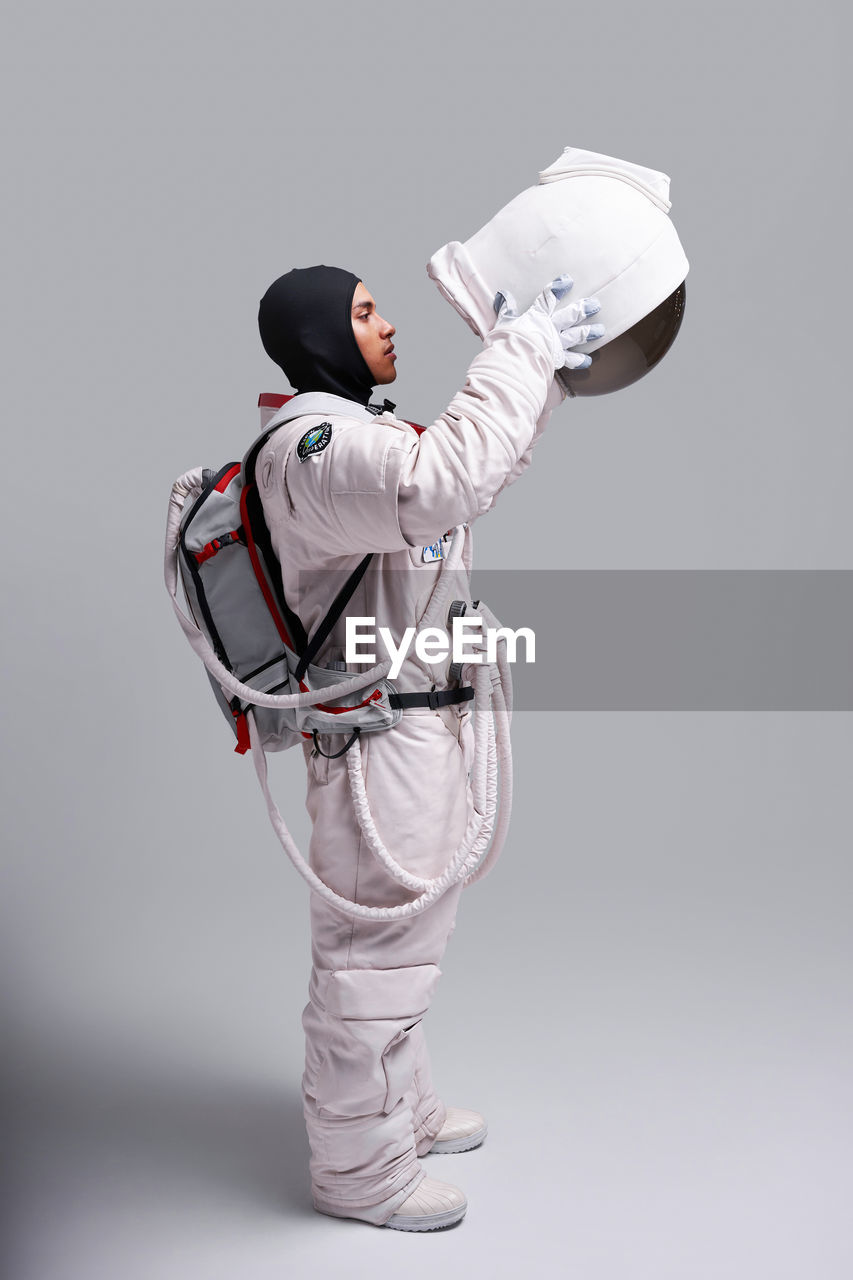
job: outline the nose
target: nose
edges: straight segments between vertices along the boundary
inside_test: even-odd
[[[392,325],[381,317],[379,317],[381,328],[380,332],[383,338],[387,338],[393,336],[396,332],[395,326]]]

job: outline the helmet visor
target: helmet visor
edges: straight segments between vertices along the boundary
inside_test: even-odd
[[[590,353],[592,364],[587,369],[573,370],[564,368],[557,371],[557,376],[569,396],[598,396],[622,389],[637,381],[655,367],[670,348],[679,330],[684,312],[686,289],[683,281],[674,292],[645,317],[615,339]]]

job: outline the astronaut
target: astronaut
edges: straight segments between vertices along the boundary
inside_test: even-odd
[[[259,324],[265,348],[305,400],[306,413],[275,430],[258,458],[256,472],[268,528],[282,567],[285,598],[310,634],[329,607],[335,573],[350,572],[369,550],[375,557],[347,608],[350,614],[373,617],[396,634],[420,622],[440,568],[434,552],[447,530],[470,524],[525,467],[533,439],[564,392],[554,382],[555,368],[590,360],[566,349],[598,336],[592,300],[566,304],[567,279],[547,291],[525,315],[498,323],[469,369],[466,383],[437,421],[421,434],[386,407],[366,421],[364,410],[374,387],[390,384],[396,376],[393,326],[383,319],[362,280],[347,271],[322,266],[289,272],[270,287],[260,305]],[[429,1006],[461,889],[458,884],[419,916],[400,921],[353,920],[312,895],[311,912],[313,967],[305,1016],[306,1065],[303,1083],[315,1207],[324,1212],[404,1229],[430,1230],[460,1220],[467,1206],[460,1190],[428,1178],[418,1158],[431,1150],[465,1150],[483,1141],[486,1122],[477,1113],[445,1108],[433,1089],[421,1021]],[[395,856],[406,869],[425,877],[439,874],[464,834],[471,810],[469,696],[410,650],[395,685],[408,702],[394,730],[365,736],[349,749],[360,752],[373,816],[379,831],[393,838]],[[312,867],[335,891],[368,905],[392,905],[414,896],[388,876],[362,838],[353,810],[340,737],[321,734],[313,751],[306,747]],[[322,661],[341,662],[344,655],[340,630],[333,631]]]
[[[393,404],[370,406],[371,393],[396,379],[395,331],[357,274],[323,265],[289,272],[273,282],[260,303],[259,326],[265,349],[298,393],[258,456],[256,474],[264,515],[282,569],[284,596],[310,636],[325,615],[337,588],[369,551],[374,557],[347,606],[347,614],[373,618],[396,635],[421,622],[436,584],[448,530],[464,537],[462,563],[471,571],[471,525],[524,470],[553,409],[568,394],[583,394],[582,378],[604,362],[603,391],[625,384],[626,373],[606,369],[598,298],[572,296],[565,260],[549,272],[553,283],[517,305],[505,280],[493,287],[487,253],[470,244],[448,246],[429,266],[441,289],[484,340],[462,387],[441,415],[423,432],[395,416]],[[313,1203],[320,1212],[404,1230],[430,1231],[460,1221],[468,1205],[461,1189],[429,1177],[420,1160],[430,1152],[461,1152],[482,1143],[487,1122],[477,1112],[445,1107],[433,1087],[422,1022],[433,997],[461,891],[459,882],[419,914],[394,920],[354,918],[311,894],[312,971],[303,1022],[307,1042],[302,1096],[310,1144]],[[404,713],[394,728],[348,741],[339,735],[321,734],[305,746],[311,867],[332,890],[357,903],[385,907],[411,901],[416,895],[389,875],[366,842],[351,799],[346,752],[359,752],[374,824],[402,866],[421,878],[439,875],[464,836],[472,808],[470,691],[443,668],[425,664],[410,647],[397,681]],[[338,621],[317,659],[327,665],[345,666],[343,619]],[[644,345],[630,325],[618,319],[632,349]],[[527,285],[514,278],[513,291],[520,296]]]

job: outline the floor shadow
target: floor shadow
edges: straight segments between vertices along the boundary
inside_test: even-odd
[[[308,1168],[308,1148],[299,1093],[291,1084],[276,1085],[251,1079],[196,1077],[183,1069],[146,1069],[123,1063],[109,1072],[96,1068],[85,1073],[40,1073],[39,1081],[17,1081],[9,1139],[22,1167],[73,1170],[75,1181],[87,1182],[114,1176],[168,1197],[178,1187],[204,1199],[206,1194],[293,1217],[312,1214]]]

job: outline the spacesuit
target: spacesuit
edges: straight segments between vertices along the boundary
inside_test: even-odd
[[[686,259],[665,228],[667,204],[650,171],[570,150],[539,186],[581,177],[570,230],[609,298],[623,355],[610,360],[602,326],[583,323],[599,309],[595,299],[581,299],[561,313],[556,308],[572,283],[564,276],[531,303],[530,272],[540,271],[539,284],[574,262],[552,260],[564,247],[566,189],[528,192],[465,245],[449,244],[430,262],[430,275],[484,341],[461,390],[423,433],[395,416],[392,405],[364,414],[373,383],[352,330],[349,311],[359,277],[325,266],[292,272],[276,281],[262,300],[259,318],[263,344],[299,392],[257,458],[256,475],[269,534],[281,565],[285,598],[310,636],[323,618],[339,585],[370,551],[374,558],[347,606],[348,615],[373,618],[397,637],[424,620],[451,530],[464,539],[462,565],[471,571],[471,524],[528,465],[534,443],[563,396],[615,390],[645,373],[669,347],[680,322]],[[422,1024],[431,1001],[462,888],[459,882],[416,916],[390,920],[353,918],[315,894],[311,898],[312,971],[305,1015],[306,1057],[303,1090],[315,1207],[329,1214],[417,1230],[416,1216],[405,1218],[426,1172],[419,1162],[442,1130],[446,1112],[433,1087]],[[348,748],[359,755],[374,824],[399,864],[419,877],[438,876],[463,838],[472,812],[470,711],[447,667],[428,666],[410,650],[395,685],[412,702],[391,731],[363,735]],[[354,810],[347,757],[339,735],[321,735],[306,747],[312,868],[329,888],[359,904],[388,907],[416,897],[379,864]],[[445,1213],[426,1214],[431,1226],[447,1225],[464,1214],[464,1196],[449,1187]],[[342,619],[322,649],[323,664],[345,666]],[[517,253],[519,218],[548,259],[547,275],[534,254]],[[616,210],[612,225],[601,215],[601,190]],[[615,233],[629,215],[634,236]],[[652,315],[652,338],[639,326]],[[558,234],[545,224],[556,217]]]
[[[347,607],[349,615],[372,617],[396,636],[421,622],[435,586],[449,530],[461,528],[463,565],[470,567],[470,524],[527,465],[535,438],[563,393],[553,382],[558,347],[551,318],[543,311],[495,328],[468,371],[465,386],[436,421],[422,434],[387,409],[365,422],[362,385],[352,388],[355,399],[316,389],[302,395],[307,412],[275,430],[257,458],[256,473],[266,521],[281,564],[285,597],[309,635],[328,609],[338,579],[350,573],[369,550],[375,557]],[[416,917],[394,921],[354,920],[312,894],[311,911],[313,972],[303,1022],[306,1034],[304,1093],[315,1205],[325,1212],[384,1224],[412,1194],[425,1174],[417,1159],[431,1147],[445,1120],[445,1108],[433,1089],[422,1024],[439,977],[439,963],[455,918],[461,883]],[[440,874],[463,836],[471,814],[471,732],[468,702],[407,707],[393,731],[365,735],[350,749],[361,753],[365,784],[375,825],[404,868],[426,878]],[[338,736],[320,735],[315,751],[306,743],[312,867],[330,888],[363,904],[389,906],[415,897],[387,874],[366,844],[352,806],[346,760]],[[394,684],[402,694],[453,689],[445,668],[425,664],[411,649]],[[343,662],[343,623],[331,633],[322,661]],[[325,336],[340,322],[341,348],[346,348],[348,317],[330,303]]]

